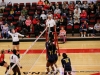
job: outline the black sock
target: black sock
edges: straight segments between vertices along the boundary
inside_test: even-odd
[[[9,65],[6,69],[5,74],[6,74],[9,69]]]
[[[8,71],[9,67],[9,65],[7,68]]]

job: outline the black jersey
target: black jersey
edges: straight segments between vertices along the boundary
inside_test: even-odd
[[[46,46],[47,54],[48,56],[52,56],[54,54],[53,49],[53,47],[51,43],[50,42],[46,42]]]
[[[69,57],[65,58],[64,57],[61,61],[63,68],[71,66],[71,62]]]

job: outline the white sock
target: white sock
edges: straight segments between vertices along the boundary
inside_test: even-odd
[[[83,35],[80,36],[83,37]]]
[[[85,34],[84,37],[86,37]]]

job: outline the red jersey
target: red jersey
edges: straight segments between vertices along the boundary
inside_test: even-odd
[[[0,58],[0,62],[2,62],[4,59],[4,54],[1,54]]]

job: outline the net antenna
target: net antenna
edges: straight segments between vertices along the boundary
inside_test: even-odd
[[[49,35],[51,31],[50,29],[50,25],[49,23],[48,32],[48,40],[50,40],[50,35]]]
[[[47,26],[41,34],[40,34],[38,38],[36,38],[36,39],[29,47],[24,53],[21,57],[20,60],[25,56],[27,52],[31,49],[38,40],[47,29]],[[16,66],[19,61],[19,59],[7,72],[5,75],[8,75],[11,70]]]

